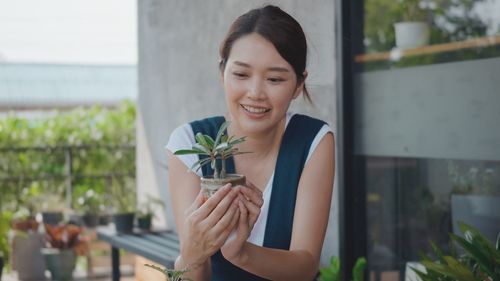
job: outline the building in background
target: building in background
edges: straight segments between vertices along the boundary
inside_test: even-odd
[[[137,69],[135,65],[76,65],[54,64],[10,64],[0,64],[0,112],[41,110],[68,109],[80,106],[88,106],[98,104],[105,106],[114,106],[124,99],[137,100]]]

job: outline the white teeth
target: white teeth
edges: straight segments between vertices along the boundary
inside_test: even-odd
[[[251,113],[263,113],[269,111],[269,109],[263,108],[259,108],[246,105],[242,105],[243,108]]]

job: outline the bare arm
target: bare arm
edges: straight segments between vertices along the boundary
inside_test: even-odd
[[[175,263],[175,269],[182,269],[188,268],[189,272],[184,276],[196,280],[209,280],[211,275],[210,266],[210,256],[214,254],[222,245],[236,224],[239,213],[237,205],[234,201],[239,192],[237,189],[231,189],[229,184],[217,192],[205,202],[200,191],[200,182],[198,176],[193,173],[187,172],[187,167],[175,156],[170,152],[168,152],[169,168],[169,182],[174,214],[180,241],[180,254]]]
[[[245,270],[262,277],[273,280],[312,280],[318,271],[320,256],[326,230],[330,208],[335,167],[334,140],[333,135],[328,133],[321,141],[310,159],[304,168],[299,184],[293,224],[291,244],[289,251],[262,247],[246,242],[243,246],[241,254],[231,260],[232,263]]]

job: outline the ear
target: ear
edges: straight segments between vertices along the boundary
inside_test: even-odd
[[[219,80],[223,87],[224,83],[224,71],[225,70],[221,69],[219,71]]]
[[[303,77],[302,81],[299,82],[301,83],[298,83],[295,91],[293,97],[293,99],[296,99],[303,91],[305,83],[306,77],[307,79],[308,73],[306,69],[303,73]]]
[[[219,60],[219,79],[222,85],[223,85],[224,81],[224,77],[225,67],[222,67],[222,60],[223,59]]]

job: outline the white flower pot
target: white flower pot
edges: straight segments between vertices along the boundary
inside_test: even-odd
[[[46,280],[45,275],[45,271],[46,267],[44,259],[40,251],[44,244],[44,236],[39,233],[24,233],[15,235],[13,241],[13,269],[17,271],[19,280],[23,281]]]
[[[421,47],[429,44],[430,33],[430,29],[428,23],[424,22],[400,22],[394,24],[395,30],[396,47],[401,49],[414,48]]]

